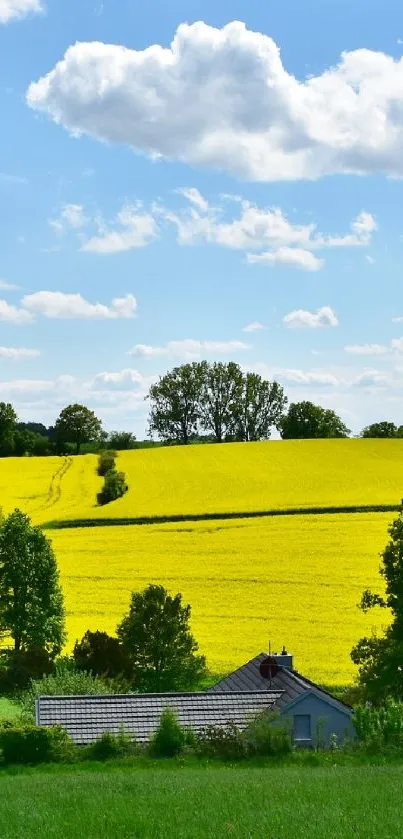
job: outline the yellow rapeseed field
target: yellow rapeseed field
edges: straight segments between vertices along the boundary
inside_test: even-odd
[[[117,464],[128,478],[129,492],[122,498],[100,509],[96,504],[96,495],[103,483],[96,474],[96,457],[92,455],[68,458],[25,458],[0,460],[0,504],[7,513],[17,505],[31,514],[37,523],[64,519],[107,518],[257,511],[278,508],[314,507],[362,504],[399,504],[403,493],[403,440],[360,440],[271,441],[267,443],[208,445],[140,450],[119,453]]]
[[[191,604],[193,630],[214,672],[223,672],[244,662],[268,646],[269,639],[279,648],[284,642],[296,655],[296,664],[306,675],[330,685],[352,681],[354,670],[348,653],[361,634],[381,625],[385,617],[381,612],[366,617],[356,608],[363,589],[368,586],[379,586],[379,552],[387,542],[387,528],[393,513],[308,516],[141,526],[94,527],[49,532],[60,566],[68,616],[69,646],[89,628],[113,631],[128,606],[130,591],[141,589],[150,582],[162,583],[173,593],[182,592],[185,600]]]

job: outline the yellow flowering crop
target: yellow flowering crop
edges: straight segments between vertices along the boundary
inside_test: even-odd
[[[59,563],[66,600],[70,649],[87,628],[112,631],[128,607],[130,592],[144,587],[151,582],[163,583],[172,594],[180,591],[192,607],[192,628],[210,667],[216,672],[224,672],[245,662],[255,654],[268,648],[269,638],[277,649],[284,643],[293,651],[297,667],[308,676],[328,684],[351,682],[355,669],[349,657],[351,648],[361,635],[386,620],[380,609],[367,617],[356,608],[363,589],[371,586],[379,589],[379,554],[388,540],[387,527],[394,515],[381,513],[283,517],[279,518],[156,525],[79,528],[49,532]]]

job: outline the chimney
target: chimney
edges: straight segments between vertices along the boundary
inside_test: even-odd
[[[285,668],[283,669],[293,670],[293,655],[288,653],[288,652],[284,645],[280,655],[276,653],[271,656],[274,660],[278,666]]]

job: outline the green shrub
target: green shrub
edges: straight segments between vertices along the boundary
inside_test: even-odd
[[[131,672],[130,662],[127,654],[123,646],[117,638],[110,636],[105,632],[98,631],[92,632],[88,629],[81,641],[77,641],[74,647],[73,656],[77,669],[85,671],[93,675],[115,679],[116,678],[124,679],[129,677]]]
[[[46,650],[37,646],[24,651],[6,650],[0,654],[0,695],[11,695],[19,691],[25,690],[29,685],[32,679],[41,677],[49,674],[54,671],[54,664]]]
[[[116,451],[110,450],[100,452],[98,459],[97,474],[102,477],[103,477],[111,470],[115,468],[115,460],[117,456]]]
[[[104,478],[104,485],[100,493],[98,493],[97,498],[98,504],[102,506],[123,496],[127,492],[128,488],[126,481],[125,474],[122,472],[118,472],[115,468],[111,468],[106,474]]]
[[[381,751],[386,748],[403,748],[403,703],[388,698],[380,707],[360,706],[355,709],[354,722],[359,743],[368,751]]]
[[[119,693],[119,687],[111,681],[107,682],[88,673],[76,670],[73,663],[69,660],[60,662],[56,667],[54,673],[38,680],[33,680],[29,688],[22,696],[20,700],[23,715],[27,718],[33,718],[35,710],[35,701],[38,696],[43,695],[55,696],[62,695],[93,695],[113,693]]]
[[[197,736],[196,751],[201,757],[216,758],[224,760],[238,760],[247,756],[247,745],[246,740],[243,734],[233,722],[229,722],[224,726],[208,725],[199,732]]]
[[[51,728],[32,726],[4,726],[0,731],[0,749],[4,765],[15,764],[36,764],[45,762],[64,761],[73,757],[75,752],[75,747],[64,729],[58,726]]]
[[[117,736],[110,733],[103,734],[98,740],[86,747],[83,756],[90,760],[102,761],[120,758],[135,754],[137,750],[135,741],[122,729]]]
[[[248,754],[260,756],[281,755],[291,752],[292,748],[292,744],[290,730],[288,726],[278,725],[278,716],[272,712],[265,712],[255,717],[248,726],[244,735]]]
[[[149,745],[149,750],[151,755],[157,757],[173,757],[183,752],[186,744],[186,733],[178,721],[176,716],[172,709],[166,707],[162,713],[159,725],[152,738]]]

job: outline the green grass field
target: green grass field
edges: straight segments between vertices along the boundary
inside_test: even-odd
[[[226,837],[238,839],[322,839],[326,836],[330,839],[400,839],[402,832],[401,794],[403,779],[403,767],[394,765],[322,768],[314,767],[179,767],[164,764],[146,769],[123,769],[115,767],[98,767],[94,770],[47,769],[1,776],[0,831],[2,839],[75,839],[169,839],[218,839]]]

